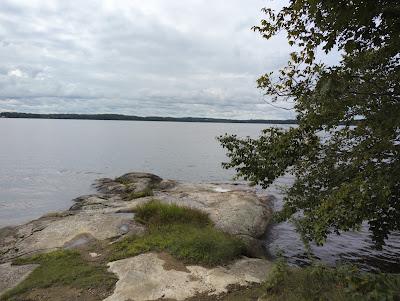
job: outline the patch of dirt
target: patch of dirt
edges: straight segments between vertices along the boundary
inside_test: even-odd
[[[78,251],[81,255],[84,260],[88,262],[105,265],[110,261],[110,254],[113,252],[110,246],[113,242],[109,239],[105,240],[99,240],[91,236],[86,243],[77,245],[70,249]],[[72,240],[79,239],[83,237],[87,237],[87,234],[81,234],[77,236]],[[126,237],[126,235],[123,235],[117,239],[122,239]],[[92,254],[97,254],[94,256],[90,255]]]
[[[255,301],[259,300],[259,297],[263,295],[263,292],[260,284],[254,284],[249,286],[231,285],[228,288],[228,292],[223,294],[217,295],[200,294],[190,298],[184,300],[186,301],[243,301]]]
[[[264,293],[260,284],[254,284],[248,286],[232,285],[228,286],[228,292],[218,295],[209,295],[208,293],[200,294],[190,298],[185,299],[185,301],[258,301],[263,294]],[[162,298],[155,301],[177,301],[174,299]]]
[[[162,267],[166,270],[172,270],[181,271],[185,272],[190,273],[190,272],[184,264],[173,257],[169,254],[165,252],[160,252],[162,253],[157,253],[158,258],[159,258],[165,262]]]
[[[80,234],[74,238],[71,242],[82,239],[87,241],[85,243],[79,244],[72,246],[64,246],[64,247],[76,250],[80,252],[83,259],[89,262],[97,262],[105,264],[108,262],[109,252],[110,254],[109,241],[107,240],[101,241],[96,239],[90,235],[86,234]],[[91,253],[95,253],[98,255],[94,257],[89,254]]]
[[[111,292],[105,290],[99,289],[88,289],[86,290],[69,287],[62,286],[58,287],[52,287],[39,289],[35,289],[16,298],[17,301],[74,301],[97,301],[102,300],[111,294]]]

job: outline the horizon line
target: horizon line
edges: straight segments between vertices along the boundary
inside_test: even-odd
[[[60,119],[83,120],[108,120],[131,121],[157,121],[188,122],[199,122],[222,123],[272,123],[293,124],[297,123],[297,119],[239,119],[225,118],[203,117],[192,117],[188,116],[184,117],[174,117],[152,116],[143,116],[108,113],[36,113],[9,112],[0,112],[0,117],[5,118],[15,118],[38,119]]]

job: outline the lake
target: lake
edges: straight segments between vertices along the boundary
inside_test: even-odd
[[[164,178],[198,182],[224,182],[232,180],[234,173],[221,168],[221,162],[226,160],[225,152],[216,140],[217,136],[226,133],[256,137],[262,128],[273,125],[247,124],[185,123],[169,122],[111,121],[16,119],[0,119],[0,227],[19,224],[41,216],[48,212],[66,209],[71,206],[73,198],[94,192],[91,185],[95,179],[103,177],[114,177],[130,171],[142,171],[154,173]],[[354,263],[367,270],[378,270],[400,272],[400,234],[392,235],[383,251],[374,250],[368,233],[364,228],[362,233],[347,233],[338,237],[333,236],[324,247],[313,247],[314,256],[329,264],[334,264],[338,261]],[[268,252],[272,256],[282,251],[291,264],[302,265],[309,261],[305,253],[299,238],[290,224],[283,223],[270,226],[264,240]],[[280,178],[266,193],[275,197],[275,209],[282,205],[282,196],[278,188],[283,184],[290,184],[293,179],[289,176]]]

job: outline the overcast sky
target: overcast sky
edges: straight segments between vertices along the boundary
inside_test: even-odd
[[[274,108],[266,103],[261,91],[257,90],[255,81],[261,74],[285,66],[290,50],[284,34],[269,41],[264,40],[250,29],[263,17],[260,9],[265,6],[279,7],[283,1],[251,0],[90,0],[0,0],[0,111],[13,111],[43,113],[116,113],[145,116],[186,116],[244,118],[294,118],[293,112]]]

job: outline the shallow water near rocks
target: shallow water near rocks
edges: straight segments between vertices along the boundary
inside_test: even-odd
[[[383,271],[387,272],[400,273],[400,233],[395,233],[389,236],[386,246],[381,250],[375,249],[374,244],[368,231],[367,225],[363,225],[360,232],[349,232],[343,233],[339,236],[333,235],[328,239],[324,246],[311,245],[312,256],[310,257],[305,250],[302,242],[293,225],[289,223],[272,224],[265,235],[264,244],[268,251],[270,256],[275,257],[279,254],[286,258],[290,264],[302,266],[310,263],[313,259],[320,260],[325,263],[332,266],[338,263],[347,264],[356,264],[360,269],[368,271]],[[266,192],[274,197],[274,209],[278,210],[282,207],[283,201],[283,197],[280,187],[291,184],[293,179],[289,174],[278,179]]]
[[[1,139],[0,158],[0,227],[19,224],[39,217],[48,212],[67,209],[73,204],[71,200],[79,196],[95,192],[91,185],[95,179],[103,177],[115,177],[131,171],[144,171],[153,173],[162,177],[190,182],[226,182],[231,180],[235,173],[221,169],[221,162],[226,161],[225,151],[220,147],[215,137],[228,132],[240,136],[257,136],[261,129],[272,125],[152,122],[57,120],[0,119],[0,135]],[[340,261],[355,263],[364,269],[400,272],[400,233],[391,235],[383,251],[375,251],[367,230],[363,229],[360,233],[346,233],[338,237],[333,236],[324,247],[312,247],[313,255],[329,265]],[[270,226],[265,239],[265,246],[272,255],[283,252],[291,264],[303,265],[309,262],[299,237],[291,224],[284,223]],[[279,191],[279,185],[290,184],[291,177],[283,177],[265,193],[275,196],[275,209],[279,209],[282,204],[282,196]],[[121,232],[125,230],[122,224]]]

